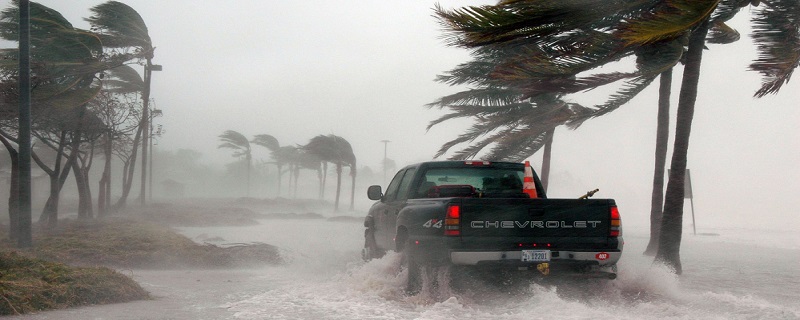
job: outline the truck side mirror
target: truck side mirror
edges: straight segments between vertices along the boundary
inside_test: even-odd
[[[383,195],[382,193],[381,186],[379,185],[371,185],[373,186],[369,186],[367,191],[368,197],[371,200],[381,200]]]

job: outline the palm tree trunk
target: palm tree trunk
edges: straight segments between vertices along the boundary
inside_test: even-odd
[[[657,120],[657,132],[655,154],[655,163],[652,194],[651,199],[650,224],[650,239],[644,254],[650,256],[654,256],[658,247],[658,241],[660,230],[662,216],[663,200],[664,176],[668,146],[669,124],[669,116],[672,76],[672,67],[670,69],[661,73],[660,78],[659,96]]]
[[[709,23],[707,18],[692,33],[690,37],[680,92],[677,114],[675,139],[668,184],[666,192],[664,209],[659,238],[659,247],[654,260],[673,269],[676,274],[682,274],[682,268],[680,258],[680,248],[682,232],[682,224],[684,200],[684,184],[692,120],[697,96],[702,54]]]
[[[356,185],[356,175],[357,173],[355,168],[355,164],[352,164],[350,168],[352,180],[351,187],[351,191],[350,204],[349,211],[354,211],[354,201]]]
[[[300,166],[299,164],[295,164],[294,167],[294,182],[293,199],[296,199],[297,197],[298,184],[299,180]]]
[[[246,181],[247,184],[246,189],[246,193],[247,197],[250,197],[251,178],[251,174],[252,158],[250,152],[246,156],[247,167],[246,170],[246,176],[247,174]]]
[[[328,167],[327,162],[323,162],[323,173],[322,182],[320,187],[320,191],[319,198],[320,200],[324,199],[324,192],[327,179],[327,169]]]
[[[340,195],[341,191],[341,177],[343,169],[342,170],[342,165],[339,163],[336,164],[337,182],[336,193],[335,202],[335,206],[334,211],[338,213]]]
[[[541,178],[542,185],[546,193],[549,181],[550,168],[553,138],[555,129],[555,127],[548,130],[545,134],[545,142],[543,154]]]
[[[275,197],[280,197],[281,193],[281,189],[282,171],[282,165],[280,164],[275,165],[277,166],[277,196]]]

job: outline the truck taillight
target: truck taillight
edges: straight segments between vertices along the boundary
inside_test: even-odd
[[[615,205],[610,208],[610,237],[617,237],[621,236],[621,217],[618,209]]]
[[[491,165],[491,162],[489,161],[479,161],[470,160],[463,162],[467,165],[478,166],[486,166]]]
[[[444,235],[448,236],[460,236],[460,205],[452,205],[448,206],[445,221]]]

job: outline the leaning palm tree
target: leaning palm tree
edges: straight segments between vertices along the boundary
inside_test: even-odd
[[[669,112],[672,78],[672,69],[661,72],[660,78],[655,151],[655,164],[651,197],[650,224],[650,238],[644,253],[646,255],[655,255],[658,248],[664,200],[664,183],[667,151],[668,151]],[[712,17],[713,25],[706,38],[707,43],[722,44],[728,44],[739,40],[740,36],[736,30],[726,25],[725,21],[733,17],[740,7],[746,5],[744,1],[734,0],[720,2]]]
[[[597,2],[597,6],[587,5],[586,1],[500,1],[497,6],[488,6],[451,11],[446,11],[439,8],[437,13],[453,32],[451,39],[453,44],[466,47],[477,47],[500,43],[518,45],[534,43],[543,53],[544,60],[558,60],[577,61],[584,66],[633,53],[653,56],[662,48],[676,47],[680,49],[670,51],[683,53],[682,47],[675,46],[675,42],[685,38],[688,31],[694,29],[705,21],[717,5],[718,0],[686,1]],[[623,94],[614,96],[604,105],[596,106],[596,112],[571,120],[571,125],[576,126],[590,118],[602,115],[615,109],[629,100],[632,95],[641,90],[659,74],[674,65],[676,59],[640,59],[646,72],[642,72],[622,90]],[[680,243],[680,237],[675,238],[675,224],[668,224],[671,232],[663,232],[665,228],[663,224],[660,239],[672,242],[672,246],[660,249],[656,259],[671,266],[679,273],[680,263],[677,249]],[[693,105],[696,88],[696,82],[693,94],[688,88],[682,88],[681,102],[683,106]],[[596,36],[612,36],[612,41],[596,42],[588,37]],[[535,68],[522,68],[522,72],[512,72],[511,75],[523,75],[535,72]],[[515,62],[511,65],[538,65],[540,61],[525,59],[522,64]],[[612,52],[608,55],[586,55],[581,52],[596,52],[598,48],[602,52]],[[673,171],[673,175],[680,173],[681,184],[686,161],[683,167]],[[574,34],[583,35],[580,41],[575,41]],[[574,47],[581,47],[585,44],[584,48],[575,54]],[[673,167],[680,166],[679,162],[673,161]],[[699,64],[699,60],[686,59]],[[691,80],[683,85],[691,86]]]
[[[259,146],[266,148],[271,152],[271,156],[275,162],[278,171],[277,188],[277,193],[280,194],[281,184],[281,172],[283,163],[279,161],[276,157],[276,153],[281,147],[278,140],[275,137],[268,134],[260,134],[255,136],[250,142]]]
[[[600,110],[617,107],[628,101],[649,83],[651,76],[637,76],[649,70],[640,66],[640,72],[599,74],[588,77],[577,77],[577,73],[596,66],[572,59],[567,59],[563,62],[548,61],[542,54],[544,50],[533,45],[527,46],[480,48],[474,54],[475,60],[461,65],[444,75],[437,77],[438,81],[454,85],[473,84],[475,88],[441,98],[427,107],[449,108],[453,112],[431,122],[428,128],[447,120],[462,117],[473,117],[476,124],[459,137],[444,144],[436,155],[440,156],[454,145],[483,139],[456,153],[450,159],[462,159],[474,157],[483,149],[493,145],[492,151],[484,159],[519,161],[528,157],[544,146],[542,178],[544,184],[548,180],[550,159],[554,130],[557,126],[569,123],[574,130],[586,119],[598,115]],[[631,77],[632,89],[625,88],[604,105],[592,109],[560,99],[566,94],[573,93],[612,83]],[[564,55],[574,55],[574,52],[565,52]],[[538,57],[526,61],[531,56]]]
[[[246,137],[237,131],[229,130],[218,136],[222,142],[217,148],[227,148],[235,150],[232,155],[235,157],[244,157],[246,164],[246,175],[247,182],[246,189],[248,198],[250,195],[250,180],[252,161],[252,156],[250,142]]]
[[[142,100],[143,104],[141,124],[143,132],[142,147],[142,163],[140,196],[140,204],[146,204],[145,194],[147,173],[148,143],[148,129],[150,117],[149,110],[151,75],[154,68],[152,62],[155,48],[150,38],[146,24],[138,12],[126,4],[115,1],[109,1],[91,8],[93,15],[85,19],[92,27],[92,31],[98,33],[104,46],[108,48],[133,49],[138,57],[145,59],[144,72],[144,89],[142,93]]]
[[[333,163],[336,167],[337,179],[337,186],[334,210],[338,212],[340,193],[341,195],[341,176],[343,166],[349,166],[352,179],[353,195],[355,191],[356,161],[351,145],[343,138],[332,134],[330,135],[319,135],[311,139],[308,144],[302,147],[305,151],[316,156],[322,162],[323,168],[323,177],[325,176],[327,169],[327,162]],[[325,180],[323,178],[320,196],[323,196]],[[354,205],[354,196],[351,196],[351,210]]]

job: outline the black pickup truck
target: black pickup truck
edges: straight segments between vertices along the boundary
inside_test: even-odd
[[[420,268],[427,266],[460,265],[494,269],[529,270],[539,276],[554,274],[577,274],[593,277],[616,278],[616,264],[621,256],[623,246],[620,215],[613,199],[548,199],[538,177],[530,168],[521,163],[474,161],[435,161],[415,164],[402,169],[393,177],[384,194],[378,185],[368,187],[368,198],[376,200],[365,219],[365,244],[362,253],[365,260],[381,258],[389,249],[401,253],[404,266],[408,271],[407,291],[414,293],[420,289]]]

